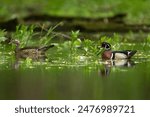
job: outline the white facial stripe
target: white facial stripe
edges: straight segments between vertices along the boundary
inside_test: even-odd
[[[113,58],[114,54],[112,52],[111,56],[111,60]]]
[[[128,55],[132,52],[128,51]]]

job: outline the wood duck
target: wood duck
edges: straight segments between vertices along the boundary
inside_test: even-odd
[[[13,40],[9,43],[12,43],[16,45],[15,52],[16,57],[19,58],[30,58],[36,60],[34,59],[38,60],[36,59],[46,58],[45,52],[50,48],[55,46],[53,45],[52,45],[41,47],[29,47],[19,48],[20,44],[21,43],[17,40]]]
[[[138,51],[134,50],[130,50],[116,51],[112,51],[111,49],[111,45],[110,44],[106,42],[102,42],[101,47],[105,49],[104,50],[102,53],[102,59],[105,60],[111,60],[115,59],[113,60],[122,59],[129,59]]]

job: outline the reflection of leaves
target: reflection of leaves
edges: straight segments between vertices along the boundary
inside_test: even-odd
[[[28,66],[32,65],[32,59],[28,58],[25,60],[26,65]]]

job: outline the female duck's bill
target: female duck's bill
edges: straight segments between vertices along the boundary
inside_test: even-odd
[[[119,59],[129,59],[138,51],[134,50],[128,50],[116,51],[112,51],[111,49],[111,45],[109,43],[105,42],[104,41],[101,45],[102,48],[104,48],[104,51],[102,53],[102,58],[103,60],[116,59],[114,60]]]

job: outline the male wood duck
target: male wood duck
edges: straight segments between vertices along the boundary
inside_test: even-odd
[[[114,58],[114,60],[121,59],[129,59],[138,51],[134,50],[130,50],[116,51],[112,51],[111,49],[111,45],[110,44],[106,42],[102,42],[101,47],[105,49],[104,50],[102,53],[102,59],[105,60],[109,60],[109,59],[113,60]]]
[[[41,47],[29,47],[19,48],[20,44],[21,43],[17,40],[13,40],[9,43],[12,43],[16,45],[15,52],[16,57],[19,58],[30,58],[36,60],[34,59],[38,60],[36,59],[46,58],[45,52],[50,48],[55,46],[53,45],[52,45]]]

